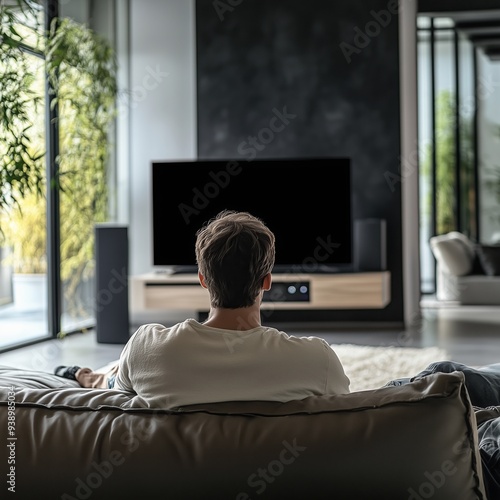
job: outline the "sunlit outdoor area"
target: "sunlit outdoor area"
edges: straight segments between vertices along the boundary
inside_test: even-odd
[[[1,106],[4,121],[10,117],[15,126],[3,132],[0,147],[4,155],[9,148],[19,153],[21,149],[14,134],[22,132],[25,145],[29,140],[28,149],[31,165],[37,165],[40,176],[39,191],[35,188],[21,196],[23,188],[14,186],[7,196],[16,201],[0,212],[0,347],[49,335],[47,316],[48,289],[46,250],[46,201],[43,192],[46,181],[44,163],[44,154],[46,146],[45,92],[45,61],[41,49],[43,42],[43,10],[17,14],[16,31],[27,47],[20,55],[2,58],[0,65],[2,76],[2,92],[3,102]],[[18,106],[7,99],[8,91],[14,87],[23,104]],[[14,175],[22,165],[13,166]],[[9,74],[11,80],[5,80]]]
[[[110,161],[110,133],[113,121],[116,89],[114,56],[109,44],[84,25],[68,18],[60,20],[56,32],[53,25],[45,26],[44,2],[13,2],[2,11],[2,44],[3,56],[0,62],[1,156],[11,160],[2,167],[0,209],[0,349],[36,339],[63,335],[69,332],[92,327],[95,321],[94,308],[95,286],[94,225],[108,220]],[[57,258],[50,263],[47,259],[48,248],[56,249]]]
[[[477,51],[468,38],[457,30],[453,20],[445,17],[432,18],[423,16],[418,18],[419,132],[420,174],[419,178],[420,198],[420,242],[421,288],[423,294],[433,294],[435,290],[435,260],[429,244],[430,237],[460,230],[474,241],[478,239],[478,221],[488,216],[478,213],[476,202],[476,181],[475,172],[478,153],[475,147],[475,133],[481,134],[481,129],[477,130],[473,124],[477,104],[475,98],[476,72],[474,60]],[[486,102],[480,102],[479,108],[489,107]]]

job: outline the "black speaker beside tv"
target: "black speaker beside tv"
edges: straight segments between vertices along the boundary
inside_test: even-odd
[[[128,340],[130,335],[129,318],[128,284],[129,262],[128,229],[124,226],[109,224],[96,224],[95,230],[96,293],[95,304],[96,328],[96,338],[98,343],[125,344]]]
[[[380,271],[384,271],[387,269],[386,244],[387,233],[386,228],[386,219],[369,218],[367,219],[358,219],[354,221],[354,259],[353,266],[355,271],[375,272]]]

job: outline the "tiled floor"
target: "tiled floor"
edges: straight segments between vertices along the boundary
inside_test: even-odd
[[[415,347],[439,346],[448,352],[448,359],[475,366],[500,362],[500,307],[482,307],[478,306],[458,307],[449,306],[440,308],[428,307],[423,309],[423,317],[420,323],[406,330],[370,329],[356,330],[329,328],[324,325],[319,329],[311,325],[304,325],[299,329],[286,328],[287,333],[298,335],[315,335],[325,338],[330,344],[347,343],[361,345]],[[98,343],[93,330],[86,333],[73,335],[59,340],[53,340],[0,354],[0,364],[51,372],[58,364],[75,364],[98,368],[118,358],[124,345]]]

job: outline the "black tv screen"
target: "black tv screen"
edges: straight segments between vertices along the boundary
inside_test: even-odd
[[[247,162],[235,160],[179,161],[152,162],[153,241],[153,265],[157,268],[169,268],[196,271],[195,248],[196,231],[206,222],[224,209],[246,211],[262,219],[276,235],[276,271],[312,272],[339,268],[352,264],[351,169],[350,159],[344,158],[316,158],[312,159],[272,159]]]

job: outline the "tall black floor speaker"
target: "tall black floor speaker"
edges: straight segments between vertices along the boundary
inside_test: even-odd
[[[354,269],[357,271],[383,271],[387,269],[386,248],[386,223],[385,219],[369,218],[371,219],[359,219],[354,221],[354,252]]]
[[[98,343],[125,344],[129,338],[129,315],[128,292],[129,259],[128,238],[128,230],[126,226],[122,226],[107,224],[97,224],[95,228],[96,293],[95,303],[96,325],[96,337]]]

